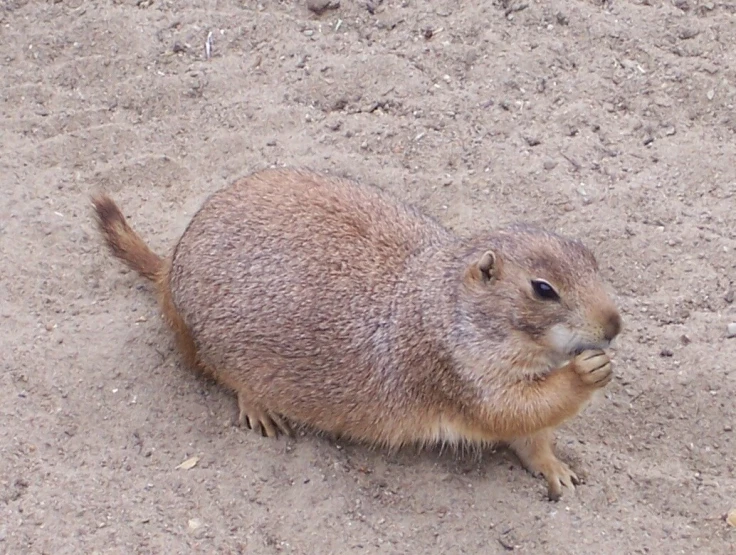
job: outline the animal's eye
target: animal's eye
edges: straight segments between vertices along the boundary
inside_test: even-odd
[[[542,299],[547,300],[559,300],[560,297],[553,287],[547,282],[540,279],[531,280],[532,286],[537,296]]]

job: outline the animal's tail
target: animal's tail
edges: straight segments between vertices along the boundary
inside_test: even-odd
[[[92,201],[96,212],[99,227],[112,253],[144,277],[153,281],[160,277],[164,267],[164,261],[151,250],[137,233],[131,229],[127,223],[123,214],[113,200],[105,195],[101,194],[93,197]]]

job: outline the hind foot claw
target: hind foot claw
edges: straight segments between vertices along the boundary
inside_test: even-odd
[[[274,438],[281,434],[288,436],[294,435],[285,420],[278,415],[253,402],[244,394],[238,392],[239,422],[239,426],[244,426],[260,434],[264,437],[269,437]]]

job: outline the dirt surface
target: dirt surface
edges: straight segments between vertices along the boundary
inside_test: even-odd
[[[107,2],[9,0],[0,7],[0,550],[7,553],[523,553],[735,553],[736,533],[723,518],[736,503],[736,338],[727,338],[727,324],[736,321],[736,8],[729,2],[548,0],[347,2],[316,16],[301,2],[211,2],[130,0]],[[207,195],[242,174],[274,165],[305,166],[377,184],[463,233],[517,220],[532,221],[587,240],[618,293],[627,328],[614,351],[616,378],[603,398],[559,432],[558,450],[588,481],[557,504],[546,502],[544,482],[526,473],[505,449],[476,456],[407,450],[396,455],[309,435],[290,440],[265,440],[234,426],[236,403],[229,392],[182,367],[148,286],[107,254],[94,228],[87,194],[100,188],[112,194],[150,245],[165,254]],[[187,471],[176,466],[195,455],[199,463]]]

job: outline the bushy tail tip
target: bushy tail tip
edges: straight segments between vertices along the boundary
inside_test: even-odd
[[[99,194],[92,197],[92,202],[96,213],[98,225],[108,246],[116,257],[122,260],[131,268],[149,280],[155,280],[162,270],[164,261],[150,249],[137,233],[131,229],[121,211],[112,199],[106,195]]]

